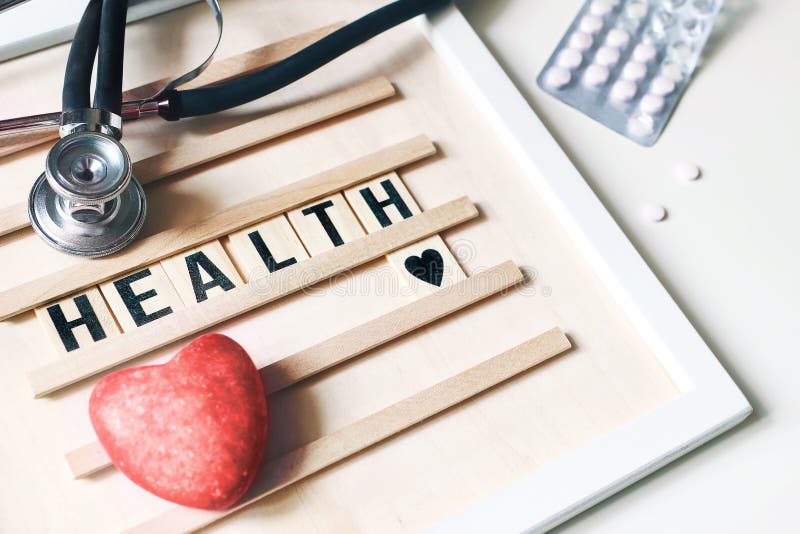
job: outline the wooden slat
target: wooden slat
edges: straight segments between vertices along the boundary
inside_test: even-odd
[[[223,82],[275,63],[291,55],[344,25],[342,21],[260,47],[225,59],[212,62],[199,77],[185,84],[180,88],[195,88]],[[54,127],[0,136],[0,158],[58,138],[58,128]],[[149,98],[173,78],[165,78],[123,92],[123,101],[129,101]]]
[[[127,272],[236,231],[297,207],[312,200],[325,196],[376,176],[420,160],[436,153],[436,147],[424,136],[419,136],[351,161],[246,201],[197,222],[188,227],[172,228],[138,240],[122,252],[108,257],[85,260],[56,272],[12,288],[0,293],[0,321],[50,301],[102,282]]]
[[[371,350],[470,306],[523,281],[523,274],[512,261],[507,261],[455,284],[439,290],[419,300],[403,306],[342,333],[270,364],[260,370],[265,386],[265,391],[269,395],[354,358]],[[84,478],[113,465],[100,442],[94,441],[66,454],[67,462],[75,478]]]
[[[273,273],[267,274],[215,298],[212,304],[188,306],[158,320],[140,327],[119,337],[122,343],[99,342],[85,350],[81,349],[71,352],[69,357],[54,361],[29,373],[29,381],[36,396],[43,396],[165,345],[196,333],[338,274],[376,259],[400,247],[445,230],[478,216],[477,209],[465,196],[374,233]],[[124,346],[124,354],[119,354]]]
[[[172,175],[259,144],[393,96],[396,92],[389,80],[384,77],[379,77],[341,90],[326,96],[266,116],[155,155],[140,161],[134,165],[134,174],[143,185],[167,176]]]
[[[195,531],[211,524],[268,496],[277,491],[346,459],[477,395],[571,348],[571,344],[560,328],[553,328],[540,335],[465,371],[449,378],[337,431],[265,463],[254,485],[240,503],[227,510],[211,511],[175,506],[124,532],[130,534],[169,534]]]
[[[327,26],[322,27],[303,33],[233,56],[219,60],[215,60],[196,78],[182,85],[179,89],[194,89],[224,82],[249,73],[282,60],[325,36],[342,27],[345,23],[340,21]],[[143,99],[151,97],[174,77],[167,77],[160,80],[128,90],[123,93],[123,100],[127,101]]]
[[[133,172],[139,182],[145,185],[243,150],[333,118],[393,96],[396,92],[390,81],[384,77],[378,77],[246,123],[154,155],[134,163]],[[22,202],[0,209],[0,237],[30,226],[27,202]]]
[[[22,202],[13,204],[0,209],[0,236],[6,235],[28,227],[30,226],[30,220],[28,214],[26,202]]]

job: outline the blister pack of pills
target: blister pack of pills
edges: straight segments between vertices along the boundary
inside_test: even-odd
[[[543,90],[618,132],[645,146],[654,144],[664,128],[690,78],[722,5],[722,0],[587,0],[537,78],[537,82]]]

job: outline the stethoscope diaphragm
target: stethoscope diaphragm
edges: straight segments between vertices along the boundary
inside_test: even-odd
[[[61,251],[81,256],[98,257],[115,253],[133,241],[144,223],[146,212],[146,199],[142,187],[133,176],[130,158],[124,147],[114,138],[104,133],[89,131],[79,131],[62,138],[53,147],[48,155],[45,172],[36,181],[30,193],[28,209],[32,227],[50,245]]]

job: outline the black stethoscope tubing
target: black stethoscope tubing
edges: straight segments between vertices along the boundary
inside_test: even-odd
[[[449,0],[397,0],[348,24],[278,63],[227,82],[208,87],[186,90],[169,90],[161,96],[169,103],[159,112],[165,119],[172,120],[220,112],[261,98],[298,80],[375,36],[418,15],[449,2]],[[62,100],[64,110],[88,107],[90,80],[95,53],[98,49],[98,72],[94,107],[119,114],[121,110],[122,67],[127,0],[90,0],[80,22],[70,50]]]
[[[97,76],[93,107],[119,115],[121,111],[122,99],[122,82],[125,28],[128,4],[127,0],[90,0],[78,25],[69,53],[62,94],[62,107],[64,111],[90,107],[90,87],[93,64],[97,54]]]

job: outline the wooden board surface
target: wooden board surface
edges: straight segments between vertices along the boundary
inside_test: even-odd
[[[412,532],[424,528],[676,396],[677,391],[659,363],[570,240],[543,199],[515,165],[507,151],[414,26],[406,25],[373,41],[285,91],[223,115],[174,123],[143,121],[126,128],[125,141],[137,160],[342,87],[383,74],[394,83],[400,96],[389,103],[259,147],[149,188],[150,216],[143,231],[147,235],[205,219],[210,214],[420,133],[436,142],[440,154],[428,162],[401,169],[400,176],[423,211],[465,195],[479,206],[480,219],[442,235],[467,276],[510,258],[522,266],[530,279],[522,287],[376,350],[370,358],[358,359],[273,396],[271,403],[272,428],[268,453],[273,458],[346,426],[554,326],[562,326],[576,346],[569,356],[545,365],[471,403],[273,495],[211,529],[220,532],[374,532]],[[0,485],[2,531],[60,531],[105,532],[143,522],[171,506],[134,486],[119,473],[109,472],[89,480],[73,481],[62,454],[94,439],[85,409],[92,381],[46,399],[32,399],[25,373],[62,357],[53,352],[32,311],[0,324],[0,395],[3,436],[0,474],[16,483]],[[261,367],[393,309],[406,301],[390,289],[395,270],[381,260],[222,325],[217,329],[239,340]],[[342,19],[352,19],[379,2],[277,1],[260,3],[226,0],[226,32],[221,58]],[[125,86],[134,86],[166,75],[193,60],[190,42],[201,42],[206,35],[204,6],[198,5],[129,27]],[[67,46],[60,46],[0,65],[0,77],[16,81],[0,87],[3,115],[34,113],[57,107]],[[45,247],[28,229],[0,239],[0,291],[80,263]],[[44,152],[36,149],[0,161],[0,198],[9,204],[23,201],[42,165]],[[161,362],[178,348],[171,344],[138,362]]]

